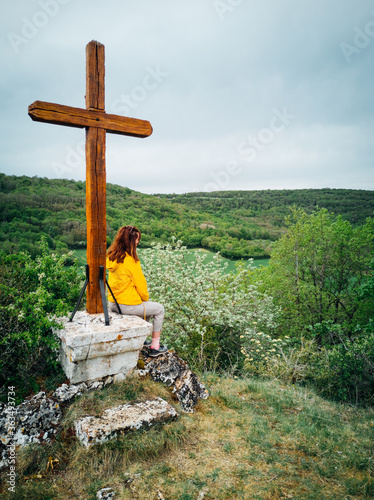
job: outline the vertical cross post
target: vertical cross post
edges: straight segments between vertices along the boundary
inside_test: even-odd
[[[100,267],[103,267],[105,277],[106,235],[106,167],[105,163],[106,141],[106,132],[135,137],[149,137],[152,133],[152,125],[147,121],[105,113],[105,46],[97,41],[90,41],[86,47],[86,109],[78,108],[40,101],[36,101],[29,106],[28,111],[30,117],[35,121],[50,123],[86,129],[86,205],[87,227],[87,263],[89,271],[87,275],[87,300],[86,309],[89,314],[103,313],[103,302],[100,290]]]
[[[99,274],[100,266],[105,266],[106,244],[106,168],[105,161],[106,133],[105,129],[93,127],[86,127],[86,206],[87,228],[87,261],[90,271],[90,277],[87,292],[86,310],[90,314],[103,312],[99,281]],[[92,40],[86,47],[86,110],[105,112],[105,58],[104,45]]]

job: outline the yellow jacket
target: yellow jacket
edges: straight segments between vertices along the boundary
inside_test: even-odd
[[[106,259],[106,267],[109,271],[109,276],[108,283],[118,303],[126,305],[137,305],[149,300],[149,295],[145,278],[142,271],[140,261],[136,262],[133,257],[126,253],[123,263],[120,263]],[[110,302],[114,302],[113,298],[110,292],[108,294],[108,299]]]

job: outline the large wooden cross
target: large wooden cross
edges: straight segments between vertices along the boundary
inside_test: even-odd
[[[103,312],[99,283],[99,266],[105,266],[106,248],[106,171],[105,162],[106,132],[137,137],[146,137],[152,134],[151,124],[147,121],[109,114],[105,113],[105,52],[104,45],[92,40],[86,47],[86,109],[78,108],[38,101],[29,106],[28,113],[32,120],[81,128],[86,128],[86,205],[87,227],[87,263],[89,267],[89,281],[87,289],[87,312],[91,314]]]

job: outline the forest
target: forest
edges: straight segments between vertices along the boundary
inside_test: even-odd
[[[148,195],[117,185],[107,184],[107,240],[110,245],[116,232],[122,225],[129,224],[137,226],[142,232],[141,247],[148,248],[153,243],[167,243],[173,236],[189,248],[205,248],[231,259],[263,258],[271,255],[274,243],[286,233],[285,217],[290,214],[290,207],[298,207],[310,213],[317,208],[324,208],[355,225],[363,224],[367,217],[372,216],[374,209],[374,191],[335,189],[274,190],[252,191],[228,191],[205,193],[165,194]],[[0,244],[2,249],[8,252],[27,251],[34,256],[38,253],[38,242],[43,235],[51,249],[61,252],[86,248],[85,194],[85,182],[62,179],[0,175]]]

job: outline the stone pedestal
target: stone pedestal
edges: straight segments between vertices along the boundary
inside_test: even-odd
[[[61,340],[60,360],[65,373],[71,384],[87,381],[107,376],[121,374],[123,378],[136,367],[139,353],[147,336],[151,335],[153,325],[136,316],[127,316],[109,312],[110,326],[105,326],[104,314],[90,314],[78,310],[72,322],[65,319],[63,329],[55,331]]]

